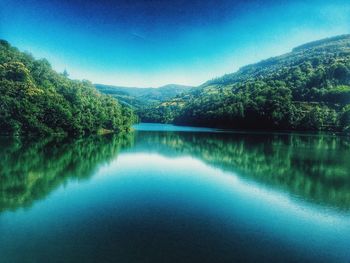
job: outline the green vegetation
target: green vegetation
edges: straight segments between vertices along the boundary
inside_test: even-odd
[[[125,87],[112,86],[97,84],[94,86],[102,93],[110,95],[115,98],[119,101],[137,110],[138,114],[142,114],[144,108],[147,107],[158,104],[171,99],[176,96],[181,94],[189,90],[194,87],[172,84],[171,84],[157,88],[147,88]]]
[[[67,134],[72,135],[98,133],[102,134],[117,131],[128,130],[137,119],[133,112],[134,110],[142,122],[155,122],[214,127],[241,129],[298,130],[350,131],[350,34],[309,43],[296,48],[290,53],[241,68],[238,72],[209,81],[197,88],[175,85],[169,85],[157,89],[151,88],[143,89],[96,85],[98,91],[112,96],[101,95],[88,81],[75,81],[67,78],[67,72],[60,74],[53,71],[47,61],[34,59],[30,55],[20,52],[5,41],[0,41],[0,134],[20,135],[29,134]]]
[[[31,206],[35,201],[44,198],[55,189],[71,180],[84,180],[92,176],[99,165],[104,164],[115,159],[118,155],[119,151],[132,145],[133,141],[132,133],[118,135],[94,136],[81,139],[68,140],[62,137],[47,138],[40,141],[33,141],[3,138],[0,138],[0,212],[6,210],[14,210],[18,208]]]
[[[191,156],[199,159],[214,167],[237,174],[242,179],[246,179],[263,184],[270,188],[288,193],[292,196],[296,196],[313,203],[342,210],[350,210],[350,204],[350,154],[349,149],[350,141],[346,136],[288,134],[244,133],[218,133],[158,132],[138,132],[136,147],[140,150],[154,151],[169,156]]]
[[[148,106],[137,112],[139,117],[140,118],[142,122],[159,123],[172,123],[174,120],[175,116],[178,116],[186,102],[186,96],[182,97],[180,95],[168,101],[163,102],[157,105],[152,105]]]
[[[101,94],[87,81],[78,81],[67,79],[67,71],[60,75],[54,71],[46,60],[35,60],[31,55],[20,52],[4,40],[0,40],[0,134],[15,135],[24,135],[33,134],[38,135],[59,134],[72,135],[97,133],[101,130],[119,131],[128,130],[136,118],[131,109],[121,105],[111,97]]]
[[[309,43],[296,48],[290,53],[241,68],[238,72],[209,81],[201,86],[173,99],[148,108],[140,115],[141,121],[170,123],[212,127],[289,130],[314,130],[337,131],[349,131],[350,87],[350,35],[345,35]]]

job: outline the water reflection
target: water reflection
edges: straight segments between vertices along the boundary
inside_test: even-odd
[[[14,210],[18,208],[31,206],[35,200],[43,199],[52,191],[69,180],[81,180],[90,178],[100,165],[116,158],[119,152],[123,149],[132,145],[133,135],[124,135],[118,136],[114,135],[112,136],[99,136],[75,140],[71,140],[59,138],[53,138],[40,141],[23,140],[3,138],[0,139],[0,212],[6,210]]]
[[[52,262],[270,262],[346,262],[350,257],[348,246],[350,240],[349,161],[349,139],[335,136],[279,135],[236,133],[226,134],[192,130],[187,127],[186,132],[174,131],[138,131],[126,137],[107,136],[68,141],[55,139],[38,142],[1,140],[0,145],[0,262],[45,262],[49,257]]]
[[[190,155],[222,170],[234,172],[240,176],[249,178],[292,195],[296,196],[304,200],[338,209],[350,210],[350,161],[350,141],[347,137],[323,135],[287,134],[277,134],[271,135],[267,134],[239,133],[230,134],[218,133],[157,132],[138,132],[135,147],[131,150],[136,151],[158,152],[164,155],[173,156]]]
[[[173,132],[151,131],[138,131],[133,134],[118,136],[102,136],[69,141],[57,138],[38,142],[0,139],[0,211],[11,210],[18,208],[31,206],[33,201],[44,198],[52,191],[69,180],[78,180],[90,178],[100,165],[116,158],[120,151],[139,152],[155,152],[168,157],[190,156],[222,170],[232,172],[242,177],[264,184],[268,187],[282,191],[306,201],[333,208],[344,210],[350,210],[350,139],[342,136],[283,134],[278,135],[237,133],[232,134],[205,132]]]

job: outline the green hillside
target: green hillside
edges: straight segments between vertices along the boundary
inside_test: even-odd
[[[114,86],[98,84],[95,84],[95,87],[102,93],[110,95],[115,98],[119,100],[120,102],[130,106],[136,109],[141,109],[145,107],[163,102],[169,100],[182,93],[188,91],[194,87],[181,85],[171,84],[167,85],[157,88],[148,88],[126,87]]]
[[[349,130],[350,116],[350,35],[344,35],[305,44],[294,49],[290,53],[243,67],[235,73],[211,80],[185,94],[147,109],[140,116],[142,121],[171,122],[178,124],[230,128],[273,129],[298,130],[323,130],[340,131]]]
[[[57,134],[75,135],[80,134],[87,134],[110,131],[120,131],[129,129],[135,118],[133,112],[127,107],[121,105],[115,100],[109,96],[103,95],[96,90],[89,81],[77,81],[67,78],[66,74],[57,74],[46,60],[36,60],[30,55],[19,51],[4,40],[0,40],[0,134],[13,135],[23,135],[34,134],[38,135]]]
[[[295,48],[289,53],[243,67],[239,71],[211,80],[196,88],[172,84],[158,88],[128,88],[96,84],[95,88],[90,82],[70,80],[65,74],[56,73],[46,60],[36,60],[30,55],[19,51],[5,41],[0,41],[0,134],[22,135],[27,134],[87,134],[105,131],[116,131],[127,130],[136,119],[132,109],[139,115],[141,121],[239,129],[300,130],[350,131],[350,35],[344,35],[308,43]]]

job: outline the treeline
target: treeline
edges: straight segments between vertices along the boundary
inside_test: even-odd
[[[311,43],[295,48],[292,52],[285,55],[269,59],[256,64],[244,67],[237,72],[208,82],[184,96],[178,96],[173,100],[147,109],[141,116],[141,120],[171,122],[178,124],[231,128],[271,129],[296,130],[315,130],[350,131],[350,36],[346,35]],[[175,101],[181,101],[180,105]]]
[[[100,92],[105,94],[110,95],[118,100],[119,102],[129,106],[134,109],[138,116],[142,116],[143,117],[148,108],[152,107],[172,99],[177,96],[189,91],[193,87],[189,86],[170,84],[161,87],[155,88],[147,88],[127,87],[111,86],[107,85],[95,84],[95,86]]]
[[[155,105],[154,104],[137,110],[137,113],[139,117],[142,122],[161,123],[170,123],[174,122],[175,117],[179,116],[182,109],[186,103],[186,95],[182,96],[183,95],[179,95],[171,100]]]
[[[0,134],[13,135],[24,135],[33,134],[37,135],[60,134],[70,135],[91,134],[100,132],[128,130],[136,118],[133,112],[127,107],[120,105],[117,100],[99,93],[89,81],[78,81],[69,79],[66,74],[57,74],[46,60],[36,60],[30,55],[19,51],[4,40],[0,40]]]

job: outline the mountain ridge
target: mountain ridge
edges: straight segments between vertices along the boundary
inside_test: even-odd
[[[183,95],[149,108],[140,114],[141,120],[152,122],[168,122],[176,124],[239,129],[243,128],[281,130],[324,130],[341,131],[350,130],[350,35],[346,34],[307,43],[294,48],[291,52],[242,67],[237,71],[208,81]]]
[[[128,87],[118,86],[99,84],[94,84],[97,89],[102,93],[109,95],[119,100],[120,102],[130,106],[136,109],[140,109],[149,105],[162,102],[170,99],[184,92],[195,87],[192,86],[183,85],[175,84],[167,84],[157,88],[153,87],[146,88]]]

